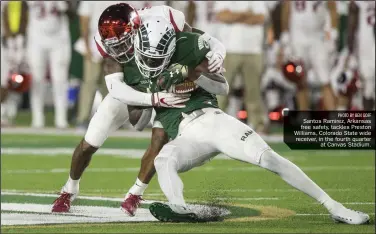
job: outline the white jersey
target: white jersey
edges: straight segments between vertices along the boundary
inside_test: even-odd
[[[290,34],[293,40],[299,40],[310,41],[313,39],[319,39],[323,37],[324,33],[325,24],[327,17],[327,2],[323,1],[303,1],[290,1],[290,7],[289,26]]]
[[[163,17],[172,24],[177,31],[182,31],[184,27],[185,23],[185,17],[183,12],[174,9],[168,6],[164,5],[160,6],[156,6],[139,10],[138,13],[141,18],[141,22],[143,18],[150,17],[154,17],[158,16]]]
[[[60,37],[69,39],[69,22],[67,16],[64,14],[59,13],[68,9],[68,4],[64,1],[27,1],[29,8],[29,20],[28,33],[31,37],[35,36],[37,38],[52,38]]]
[[[139,10],[138,9],[138,13],[141,19],[141,21],[147,17],[157,17],[155,16],[163,17],[173,25],[176,31],[183,31],[183,30],[185,23],[185,17],[183,13],[182,12],[172,8],[168,6],[162,5],[164,6],[156,6]],[[95,37],[96,43],[99,51],[101,55],[105,57],[108,56],[100,39],[99,31],[97,31],[97,35]]]
[[[375,43],[374,26],[375,28],[375,2],[373,1],[355,1],[355,2],[359,9],[359,14],[357,34],[357,42],[358,48],[360,53],[370,51],[374,54],[374,50],[372,50],[372,47]]]

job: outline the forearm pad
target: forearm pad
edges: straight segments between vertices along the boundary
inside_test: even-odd
[[[227,81],[223,75],[215,73],[201,73],[201,74],[198,79],[193,82],[203,89],[210,93],[217,95],[228,95],[229,90],[229,86]]]

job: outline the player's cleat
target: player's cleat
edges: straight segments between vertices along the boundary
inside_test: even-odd
[[[335,210],[330,211],[332,219],[336,222],[347,223],[347,224],[358,225],[368,223],[370,218],[369,215],[362,212],[352,210],[345,207],[341,204],[338,204],[338,205]]]
[[[134,216],[140,204],[143,199],[142,199],[141,195],[137,195],[129,194],[129,195],[121,204],[121,210],[130,216]]]
[[[68,193],[65,192],[61,193],[59,197],[54,201],[52,209],[52,212],[62,213],[67,212],[69,212],[71,203],[71,199],[73,195],[73,194]]]
[[[198,216],[190,210],[185,207],[180,206],[180,207],[176,206],[172,208],[174,208],[174,210],[168,205],[163,203],[155,202],[150,205],[149,208],[150,211],[153,216],[160,221],[165,222],[205,222],[202,220],[200,220]]]

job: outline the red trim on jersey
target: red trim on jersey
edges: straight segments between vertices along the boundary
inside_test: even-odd
[[[95,39],[96,46],[102,57],[105,58],[110,57],[103,49],[98,43]]]
[[[170,20],[170,21],[174,28],[176,32],[180,32],[180,31],[173,17],[173,15],[171,11],[172,10],[169,10]]]

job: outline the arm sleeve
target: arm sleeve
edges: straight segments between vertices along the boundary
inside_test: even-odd
[[[127,85],[123,80],[125,75],[121,72],[117,72],[119,73],[115,73],[108,75],[105,76],[106,85],[110,95],[114,98],[128,105],[141,106],[152,106],[152,98],[151,93],[146,93],[140,92]]]
[[[219,53],[222,56],[223,60],[226,56],[226,49],[224,45],[216,38],[212,36],[207,33],[205,33],[202,35],[209,44],[210,49],[211,51]]]
[[[227,95],[229,91],[229,86],[227,81],[224,76],[217,74],[207,74],[203,73],[198,79],[193,82],[195,83],[203,89],[210,93],[217,95]],[[209,77],[216,76],[216,78],[211,78]]]

